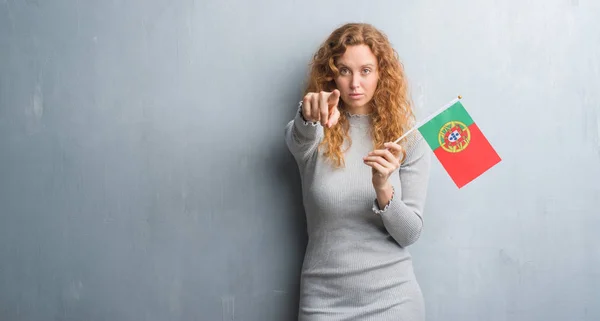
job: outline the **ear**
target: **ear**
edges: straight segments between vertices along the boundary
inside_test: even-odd
[[[333,77],[326,77],[325,79],[328,81],[332,81],[333,79]]]

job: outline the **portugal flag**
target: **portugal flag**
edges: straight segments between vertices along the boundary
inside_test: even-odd
[[[461,188],[501,161],[499,156],[459,100],[455,100],[422,124],[418,128],[440,162],[457,186]]]

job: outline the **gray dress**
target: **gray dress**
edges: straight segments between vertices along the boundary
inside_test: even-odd
[[[378,208],[375,192],[371,182],[371,168],[364,164],[362,158],[373,149],[370,133],[370,115],[349,115],[351,147],[345,154],[345,168],[334,169],[317,149],[323,137],[323,129],[320,124],[305,122],[299,112],[285,128],[285,142],[297,162],[301,177],[303,198],[307,221],[308,242],[301,274],[301,288],[298,320],[303,321],[366,320],[381,321],[394,320],[425,321],[423,294],[413,272],[412,258],[406,248],[419,238],[423,224],[422,218],[429,176],[431,150],[417,130],[410,134],[408,141],[404,146],[408,154],[398,173],[389,178],[395,190],[393,198],[383,209]]]

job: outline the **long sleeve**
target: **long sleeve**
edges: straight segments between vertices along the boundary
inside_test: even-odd
[[[431,158],[431,150],[424,139],[421,134],[415,134],[410,137],[408,142],[406,159],[401,166],[399,170],[401,189],[395,190],[392,199],[384,209],[380,209],[375,199],[373,206],[373,211],[380,215],[387,230],[400,246],[406,247],[417,241],[420,236],[423,225],[423,212],[426,199],[430,172]]]
[[[303,163],[317,148],[323,136],[323,128],[320,123],[309,122],[304,120],[301,114],[302,101],[300,104],[293,120],[288,123],[285,128],[285,140],[289,150],[299,163]]]

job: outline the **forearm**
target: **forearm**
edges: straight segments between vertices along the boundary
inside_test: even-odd
[[[375,188],[377,202],[379,208],[383,208],[388,204],[389,204],[393,196],[393,189],[392,185],[388,182],[385,184],[386,185],[379,188]]]
[[[323,129],[320,124],[304,120],[301,114],[300,107],[295,114],[294,119],[288,123],[285,129],[285,141],[291,153],[298,159],[304,159],[314,151],[318,145],[323,134]]]
[[[382,221],[388,232],[397,242],[401,246],[405,247],[410,245],[417,241],[423,228],[423,213],[425,205],[429,177],[430,157],[430,150],[425,141],[420,137],[412,137],[408,145],[407,154],[407,158],[399,170],[400,182],[399,186],[393,186],[389,183],[380,189],[375,189],[377,197],[373,205],[373,211],[377,214],[381,216]]]
[[[390,185],[390,191],[382,191],[377,193],[378,197],[376,201],[378,204],[374,204],[373,209],[380,216],[387,231],[396,241],[401,247],[406,247],[414,243],[419,239],[423,226],[423,221],[421,215],[409,207],[400,199],[399,195],[394,195],[395,192]],[[384,204],[383,207],[379,204]]]

